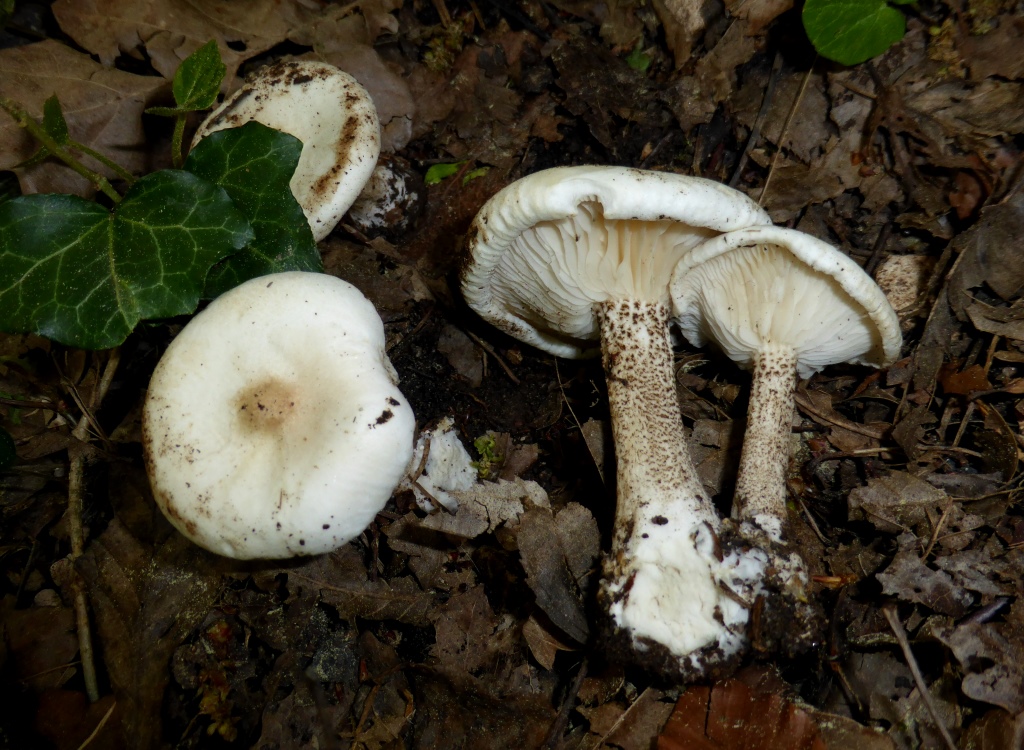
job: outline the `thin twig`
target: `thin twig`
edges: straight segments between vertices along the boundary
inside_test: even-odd
[[[71,546],[70,560],[73,564],[84,552],[85,543],[82,519],[83,511],[85,454],[84,443],[93,419],[92,415],[98,407],[109,389],[119,363],[120,349],[112,349],[109,354],[105,367],[92,395],[88,409],[83,408],[83,413],[71,435],[76,439],[69,449],[68,515]],[[88,610],[88,603],[83,583],[76,574],[74,578],[74,606],[78,639],[86,692],[91,702],[96,702],[99,697]]]
[[[117,705],[115,700],[101,719],[93,731],[82,743],[78,748],[78,750],[84,750],[97,736],[112,715]]]
[[[493,346],[482,339],[471,331],[466,331],[469,338],[486,352],[492,356],[501,368],[515,385],[520,385],[521,381],[517,377],[510,368],[497,353]]]
[[[750,153],[760,140],[761,130],[774,96],[774,92],[779,78],[783,60],[781,53],[776,53],[763,99],[747,140],[732,176],[728,183],[729,187],[735,187],[749,158]]]
[[[882,610],[901,648],[923,702],[941,734],[949,750],[957,750],[956,745],[939,715],[910,646],[907,634],[892,605],[885,605]]]
[[[820,530],[817,524],[804,501],[799,495],[794,495],[795,498],[799,504],[810,526],[823,545],[828,546],[829,543],[827,539]]]
[[[955,505],[951,501],[944,510],[934,528],[927,546],[921,556],[921,560],[927,560],[935,546],[952,510]]]
[[[559,713],[551,724],[545,741],[542,747],[546,750],[558,750],[562,745],[562,738],[568,723],[569,716],[577,698],[578,694],[588,670],[588,662],[584,658],[568,690]]]
[[[795,100],[791,108],[778,139],[777,148],[774,155],[763,187],[757,204],[763,207],[770,183],[774,173],[779,156],[783,149],[783,144],[791,124],[803,98],[811,76],[815,68],[818,59],[817,54],[814,60],[806,72]]]

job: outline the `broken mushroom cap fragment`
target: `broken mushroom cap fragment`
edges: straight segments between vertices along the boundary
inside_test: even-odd
[[[545,170],[508,185],[485,204],[470,227],[467,260],[462,272],[462,292],[469,305],[486,320],[520,340],[559,356],[578,357],[602,351],[617,460],[617,506],[611,554],[606,557],[600,594],[613,644],[647,667],[673,677],[699,677],[741,653],[749,612],[736,600],[753,598],[759,562],[719,553],[715,540],[719,519],[696,474],[687,448],[676,394],[669,329],[668,282],[675,264],[696,246],[723,231],[769,222],[767,215],[743,194],[705,179],[616,167],[576,167]],[[722,593],[722,587],[741,592],[739,596]]]
[[[698,347],[712,340],[736,363],[753,372],[749,410],[732,515],[742,522],[750,522],[773,542],[783,542],[786,483],[790,452],[789,437],[797,378],[807,378],[829,364],[844,362],[883,367],[897,359],[902,341],[898,319],[879,287],[856,263],[830,245],[803,232],[766,225],[728,233],[712,239],[681,260],[674,272],[671,287],[675,314],[685,338]]]
[[[369,94],[353,77],[331,65],[315,61],[277,62],[257,70],[246,79],[243,85],[208,116],[195,134],[192,145],[213,132],[242,125],[253,120],[298,138],[303,145],[298,164],[290,182],[291,191],[305,213],[316,242],[327,236],[359,195],[374,169],[380,150],[380,128],[375,108]]]
[[[372,305],[355,287],[335,277],[317,273],[289,272],[254,278],[220,296],[185,326],[161,358],[150,382],[143,415],[145,458],[155,500],[169,521],[194,543],[219,554],[240,559],[292,557],[330,552],[360,534],[384,506],[403,475],[412,454],[414,419],[410,406],[396,386],[397,377],[385,354],[383,325]]]

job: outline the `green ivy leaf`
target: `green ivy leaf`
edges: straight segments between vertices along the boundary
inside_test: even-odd
[[[177,107],[155,107],[147,109],[148,113],[166,116],[173,116],[206,109],[215,103],[221,83],[226,73],[226,68],[222,61],[216,41],[211,40],[187,57],[179,66],[173,79],[172,90]]]
[[[42,128],[58,145],[66,147],[72,145],[66,120],[63,115],[61,106],[55,93],[45,101],[43,108]],[[17,165],[20,168],[28,168],[36,165],[44,161],[51,156],[50,150],[44,146],[40,146],[32,156]]]
[[[466,162],[465,160],[453,163],[443,163],[432,165],[426,172],[424,179],[426,185],[431,185],[438,184],[445,179],[457,173]]]
[[[6,25],[10,18],[13,14],[15,6],[15,0],[0,0],[0,26]]]
[[[60,103],[55,93],[44,102],[42,125],[47,134],[55,140],[60,146],[69,146],[71,142],[67,123],[64,117]]]
[[[245,245],[252,239],[252,228],[222,189],[186,171],[164,170],[145,176],[133,185],[113,212],[77,196],[35,194],[0,203],[0,329],[10,332],[35,332],[69,346],[90,349],[110,348],[123,342],[140,319],[168,317],[193,312],[210,266]]]
[[[307,220],[289,187],[302,147],[300,139],[251,121],[242,127],[218,131],[202,139],[187,157],[185,169],[225,189],[238,209],[250,220],[255,237],[243,251],[228,258],[211,270],[203,296],[214,297],[250,278],[285,271],[322,271],[322,261]]]
[[[845,65],[855,65],[882,53],[902,38],[905,32],[905,18],[902,12],[891,6],[884,0],[806,0],[802,16],[804,26],[809,39],[820,54],[825,57]]]
[[[644,53],[639,43],[626,58],[627,64],[634,70],[641,72],[646,72],[649,68],[654,59],[651,56]]]
[[[196,111],[206,109],[212,106],[216,100],[220,85],[226,73],[226,68],[222,61],[216,40],[211,40],[186,58],[181,64],[175,74],[172,87],[173,94],[178,107],[187,111]]]

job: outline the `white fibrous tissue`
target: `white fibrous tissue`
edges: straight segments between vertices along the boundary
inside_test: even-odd
[[[423,462],[424,451],[428,450],[427,459],[419,476],[410,476],[406,484],[414,493],[418,505],[423,511],[432,512],[436,510],[435,500],[452,513],[458,511],[458,501],[450,492],[470,490],[477,481],[478,473],[470,455],[459,439],[452,418],[443,418],[433,430],[423,431],[417,441],[410,465],[412,471],[417,470]]]
[[[680,664],[688,671],[700,671],[705,666],[700,663],[703,650],[710,647],[720,650],[719,658],[733,656],[745,648],[749,611],[741,602],[753,602],[761,591],[768,556],[756,547],[744,552],[733,550],[718,560],[714,531],[703,521],[696,521],[686,534],[678,526],[671,532],[664,526],[651,524],[635,535],[625,555],[632,558],[632,584],[624,597],[616,597],[610,612],[616,624],[631,634],[635,649],[645,651],[647,640],[663,645],[679,658]],[[616,583],[620,590],[630,577],[622,576]],[[734,592],[730,597],[724,589]]]

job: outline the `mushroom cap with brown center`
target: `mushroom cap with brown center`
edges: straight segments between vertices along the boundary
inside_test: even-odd
[[[337,278],[317,273],[290,272],[255,278],[223,294],[185,326],[162,357],[150,381],[143,417],[145,457],[155,500],[172,524],[197,544],[219,554],[240,559],[279,558],[332,551],[361,533],[385,504],[404,473],[412,454],[414,419],[410,406],[395,384],[394,371],[385,355],[383,325],[372,305],[355,287]]]
[[[462,292],[469,305],[483,318],[518,339],[561,357],[581,357],[597,352],[599,332],[596,305],[621,298],[668,304],[667,287],[674,265],[696,245],[722,232],[771,222],[766,213],[742,193],[706,179],[620,167],[586,166],[548,169],[516,181],[494,195],[480,210],[469,232],[468,261],[462,272]]]

